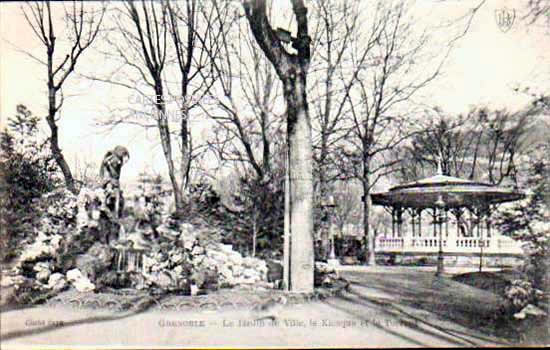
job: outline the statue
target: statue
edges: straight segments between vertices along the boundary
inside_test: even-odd
[[[117,219],[121,216],[124,205],[123,197],[120,188],[120,175],[122,166],[127,163],[129,156],[128,150],[122,146],[116,146],[114,149],[106,153],[100,167],[101,187],[106,191],[107,195],[106,202],[107,202],[107,206]]]
[[[122,166],[127,162],[130,156],[128,151],[125,147],[121,146],[117,146],[112,150],[107,152],[105,155],[100,168],[100,176],[103,180],[103,185],[109,182],[116,184],[116,187],[119,187],[120,174]]]

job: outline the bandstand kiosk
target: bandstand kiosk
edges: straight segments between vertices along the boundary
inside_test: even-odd
[[[501,234],[492,227],[491,214],[499,204],[518,200],[526,197],[523,193],[509,188],[442,175],[439,169],[437,175],[416,181],[394,186],[388,192],[371,194],[372,204],[384,206],[392,216],[391,236],[387,233],[377,238],[375,252],[379,254],[389,254],[407,256],[428,256],[437,254],[437,274],[444,273],[444,265],[459,265],[477,260],[480,272],[486,264],[493,266],[502,265],[503,258],[520,257],[524,254],[519,243]],[[410,229],[404,229],[405,218],[410,220]],[[433,226],[432,231],[424,226]]]

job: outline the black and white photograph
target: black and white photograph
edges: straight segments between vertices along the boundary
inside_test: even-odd
[[[0,2],[0,349],[63,348],[71,349],[222,348],[393,348],[550,346],[550,0],[64,0]]]

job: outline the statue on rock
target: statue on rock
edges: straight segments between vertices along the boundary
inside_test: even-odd
[[[128,150],[122,146],[117,146],[112,150],[107,152],[105,155],[100,168],[101,186],[108,194],[107,201],[107,205],[111,211],[118,218],[120,217],[123,209],[123,201],[122,192],[120,189],[120,175],[123,164],[126,164],[130,156]]]

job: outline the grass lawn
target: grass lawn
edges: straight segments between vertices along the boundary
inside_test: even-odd
[[[345,276],[352,281],[352,290],[368,299],[377,300],[387,303],[388,307],[398,308],[405,312],[418,315],[434,325],[457,324],[462,326],[466,330],[479,332],[485,336],[496,337],[506,342],[513,343],[521,342],[525,344],[546,344],[550,343],[547,320],[541,320],[524,322],[512,320],[502,317],[501,308],[504,302],[503,291],[509,280],[517,279],[517,273],[513,271],[493,272],[475,272],[440,278],[434,276],[433,272],[417,271],[413,268],[385,267],[378,267],[370,273],[367,268],[364,272],[345,272]]]
[[[489,291],[502,296],[504,293],[504,289],[509,285],[512,280],[519,279],[521,275],[519,272],[512,270],[505,270],[497,272],[473,272],[460,274],[452,277],[453,280],[480,289]]]

